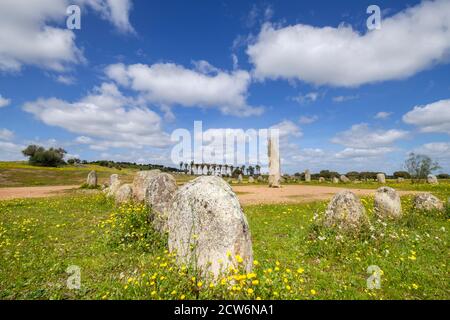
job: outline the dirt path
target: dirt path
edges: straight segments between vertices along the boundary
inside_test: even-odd
[[[287,185],[277,189],[269,188],[266,186],[236,186],[232,188],[237,194],[242,205],[261,204],[286,203],[293,203],[310,202],[318,200],[329,200],[332,196],[338,192],[346,189],[347,188],[333,187],[312,186],[296,185]],[[360,196],[375,194],[375,190],[370,189],[350,189],[351,191]],[[402,195],[414,193],[413,191],[399,191],[399,194]]]
[[[75,185],[71,186],[55,186],[33,187],[24,187],[4,188],[0,188],[0,200],[6,200],[22,198],[34,198],[47,197],[57,195],[62,192],[76,188],[79,188],[79,185]]]

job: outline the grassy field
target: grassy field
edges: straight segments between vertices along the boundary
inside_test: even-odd
[[[371,227],[357,235],[346,235],[342,237],[323,227],[321,221],[326,203],[287,205],[264,205],[244,207],[252,234],[255,263],[253,274],[246,274],[235,270],[215,283],[202,282],[191,269],[174,264],[174,257],[166,251],[166,240],[153,233],[147,221],[147,209],[139,205],[130,205],[118,208],[100,194],[79,192],[70,195],[56,198],[0,201],[0,299],[395,299],[450,299],[449,268],[449,246],[450,212],[425,214],[411,210],[411,197],[402,198],[404,217],[397,221],[378,222],[373,215],[373,199],[364,197],[363,202],[370,216]],[[67,269],[71,264],[81,267],[81,290],[71,290],[66,287]],[[366,285],[367,267],[375,265],[381,269],[381,290],[369,290]],[[443,200],[450,195],[444,186],[437,193]]]

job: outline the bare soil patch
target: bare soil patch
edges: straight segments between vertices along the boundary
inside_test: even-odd
[[[266,186],[232,186],[233,190],[237,193],[239,200],[242,205],[262,204],[297,203],[311,202],[331,199],[333,195],[342,190],[346,190],[346,187],[329,187],[315,186],[293,185],[286,185],[281,188],[269,188]],[[373,195],[376,190],[374,189],[349,189],[359,196]],[[411,194],[416,193],[413,191],[398,191],[400,195]]]
[[[36,198],[54,196],[62,193],[80,187],[77,185],[70,186],[56,186],[34,187],[24,187],[4,188],[0,188],[0,200],[6,200],[24,198]]]

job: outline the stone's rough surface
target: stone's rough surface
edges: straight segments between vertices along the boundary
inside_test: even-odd
[[[145,202],[151,209],[150,219],[152,222],[155,229],[161,233],[165,233],[169,230],[167,225],[169,210],[175,193],[178,188],[175,178],[169,174],[165,173],[160,173],[152,179],[146,191],[145,198]]]
[[[121,183],[121,182],[118,175],[116,174],[114,174],[110,176],[110,178],[109,187],[108,187],[102,191],[109,197],[113,197],[120,187]]]
[[[242,174],[239,174],[238,179],[238,183],[242,183],[243,182],[243,178]]]
[[[321,183],[325,182],[325,178],[323,177],[319,177],[319,182]]]
[[[416,210],[425,211],[442,211],[444,210],[444,206],[443,202],[436,197],[430,193],[420,193],[415,196],[413,203],[413,205]]]
[[[272,137],[268,141],[268,147],[269,169],[269,187],[277,188],[281,187],[281,168],[280,161],[279,146],[279,142],[278,138]]]
[[[360,200],[355,194],[348,190],[344,190],[335,195],[329,204],[325,213],[325,225],[331,227],[336,227],[342,230],[356,230],[367,221],[365,210]]]
[[[385,174],[381,173],[378,173],[377,176],[377,182],[380,183],[384,184],[386,183],[386,179]]]
[[[405,179],[401,177],[398,177],[397,179],[397,183],[401,183],[404,182]]]
[[[88,175],[86,183],[89,187],[97,187],[97,176],[96,171],[91,171]]]
[[[126,185],[122,185],[117,191],[115,195],[115,200],[116,204],[121,204],[131,202],[133,197],[133,190],[131,185],[129,184],[124,184]]]
[[[398,218],[402,216],[402,211],[400,197],[397,192],[393,188],[387,187],[380,187],[376,192],[374,202],[374,210],[376,215],[381,218]]]
[[[258,176],[257,181],[259,182],[263,182],[264,180],[265,179],[261,176]]]
[[[427,176],[427,183],[432,184],[438,184],[438,180],[436,176],[431,174]]]
[[[309,170],[306,170],[305,173],[305,182],[311,182],[311,175]]]
[[[133,186],[132,184],[133,191],[133,195],[134,199],[138,202],[143,202],[145,197],[147,187],[148,187],[152,179],[156,176],[162,172],[159,170],[152,170],[148,171],[141,171],[137,173],[133,181]]]
[[[193,263],[202,270],[204,276],[209,272],[216,276],[230,266],[238,267],[237,262],[241,261],[239,266],[250,272],[253,262],[252,243],[248,223],[237,198],[230,186],[221,179],[213,176],[205,176],[196,179],[180,188],[175,194],[168,219],[169,237],[169,250],[176,253],[180,263],[187,264]]]
[[[341,182],[345,183],[350,182],[350,179],[344,175],[341,175],[340,178]]]
[[[339,179],[337,177],[333,177],[332,179],[332,183],[336,184],[339,183]]]
[[[253,177],[251,175],[248,179],[249,184],[250,183],[254,183],[255,181]]]

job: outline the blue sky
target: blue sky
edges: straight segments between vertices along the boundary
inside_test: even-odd
[[[202,120],[204,129],[237,128],[250,129],[277,127],[281,130],[281,151],[284,172],[330,169],[342,172],[368,170],[390,172],[400,170],[407,155],[411,151],[428,154],[442,165],[442,172],[450,172],[450,19],[450,1],[376,1],[382,12],[381,29],[369,31],[366,26],[368,1],[209,1],[45,0],[33,1],[17,0],[0,4],[0,160],[21,160],[21,148],[31,143],[64,147],[70,155],[89,160],[107,159],[172,165],[170,133],[177,128],[193,129],[194,120]],[[81,6],[81,30],[67,30],[65,8],[75,3]]]

